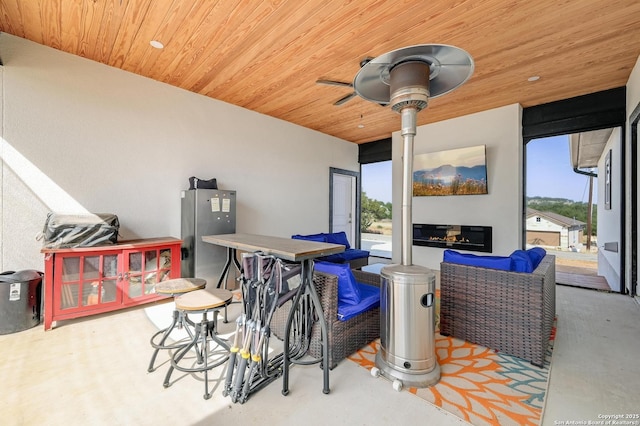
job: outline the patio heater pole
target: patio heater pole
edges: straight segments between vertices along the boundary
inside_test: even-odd
[[[412,174],[413,166],[413,151],[414,137],[416,133],[416,108],[404,108],[401,113],[402,127],[401,134],[403,137],[403,180],[402,209],[402,265],[412,265],[412,241],[413,237],[412,214],[412,192],[413,178]]]

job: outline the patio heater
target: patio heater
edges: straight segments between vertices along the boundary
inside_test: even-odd
[[[413,140],[416,133],[416,114],[427,106],[429,99],[448,93],[464,83],[472,74],[474,66],[473,60],[467,52],[454,46],[429,44],[412,46],[392,51],[373,59],[364,65],[355,77],[353,85],[357,94],[366,100],[389,106],[401,116],[401,134],[403,138],[403,151],[401,263],[385,266],[381,271],[381,295],[380,326],[381,346],[376,356],[375,367],[371,372],[375,376],[381,374],[393,380],[393,388],[399,391],[403,386],[427,387],[439,382],[440,370],[435,353],[435,273],[429,269],[412,263],[412,224]]]

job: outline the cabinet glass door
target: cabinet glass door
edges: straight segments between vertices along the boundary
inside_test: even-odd
[[[155,286],[158,282],[166,280],[170,278],[171,264],[171,249],[167,248],[159,249],[148,249],[137,251],[131,251],[125,252],[125,258],[127,262],[125,266],[128,285],[126,296],[130,299],[140,300],[140,299],[156,297]]]
[[[102,254],[98,255],[88,254],[86,255],[77,255],[61,256],[56,259],[56,268],[61,268],[60,283],[60,300],[57,308],[62,311],[76,309],[76,310],[95,309],[110,304],[117,303],[118,261],[118,254]]]
[[[79,307],[78,296],[80,293],[80,273],[81,257],[65,257],[58,259],[62,264],[61,287],[61,299],[59,308],[62,310]]]

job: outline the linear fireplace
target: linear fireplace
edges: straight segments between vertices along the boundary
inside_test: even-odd
[[[413,245],[436,247],[472,251],[485,252],[492,253],[492,227],[488,226],[443,225],[429,224],[413,224]]]

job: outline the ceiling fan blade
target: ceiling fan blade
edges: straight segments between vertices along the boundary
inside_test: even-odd
[[[341,98],[335,102],[334,103],[335,106],[339,106],[345,103],[357,95],[356,92],[353,92]]]
[[[318,84],[329,85],[333,86],[348,87],[353,87],[353,84],[344,82],[329,80],[324,80],[320,79],[315,82]]]

